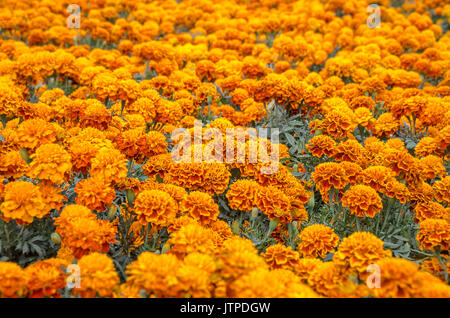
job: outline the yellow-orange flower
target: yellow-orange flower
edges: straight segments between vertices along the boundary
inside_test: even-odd
[[[106,183],[120,183],[126,178],[127,174],[127,161],[125,157],[119,150],[107,148],[101,148],[91,162],[91,167],[90,171],[91,177],[103,179]]]
[[[23,297],[27,295],[29,277],[21,267],[15,263],[11,262],[0,262],[0,298],[14,298]]]
[[[337,265],[342,267],[346,271],[356,271],[360,274],[364,274],[367,270],[367,267],[371,264],[376,264],[378,261],[386,256],[391,256],[389,250],[383,250],[384,242],[371,233],[367,232],[356,232],[343,239],[333,257],[333,262]]]
[[[41,218],[48,214],[50,210],[45,203],[38,186],[26,181],[16,181],[6,184],[4,191],[2,204],[0,206],[1,216],[4,221],[16,220],[19,224],[28,224],[34,221],[34,217]]]
[[[226,195],[230,208],[242,211],[249,212],[256,206],[257,198],[257,194],[260,187],[258,183],[254,181],[250,180],[242,179],[237,181],[230,185],[230,187]]]
[[[203,192],[197,191],[192,191],[185,199],[183,205],[183,210],[188,212],[189,215],[204,225],[209,224],[211,221],[216,220],[219,213],[219,209],[213,198],[208,194]]]
[[[80,286],[72,289],[72,293],[76,296],[80,296],[84,298],[103,297],[112,297],[114,291],[118,288],[119,282],[119,278],[113,262],[111,258],[104,254],[94,252],[79,259],[77,263],[80,269]]]
[[[419,223],[420,230],[417,235],[417,239],[421,247],[428,250],[434,250],[434,248],[439,247],[441,251],[448,251],[450,244],[450,224],[446,220],[436,219],[427,219]]]
[[[68,262],[62,259],[52,258],[50,259],[40,260],[32,264],[25,268],[25,274],[32,279],[30,279],[28,287],[29,293],[29,297],[34,298],[52,297],[57,298],[61,297],[61,290],[65,288],[67,276],[65,272]]]
[[[36,149],[36,153],[30,156],[33,160],[30,165],[30,169],[28,175],[32,178],[38,178],[42,180],[49,180],[56,184],[60,184],[66,181],[72,167],[71,158],[70,154],[61,146],[57,144],[45,144]]]
[[[271,269],[283,268],[284,269],[291,269],[295,267],[298,262],[299,258],[299,254],[297,251],[293,251],[291,247],[287,247],[283,245],[279,244],[275,244],[268,247],[265,252],[264,257],[266,262]]]
[[[359,217],[373,217],[383,209],[382,202],[380,197],[374,189],[368,186],[362,185],[355,185],[348,189],[344,194],[342,198],[342,206],[349,208],[350,212],[355,215]]]
[[[80,205],[86,206],[88,208],[99,212],[103,211],[111,204],[115,197],[115,192],[113,188],[112,188],[101,179],[93,178],[87,178],[89,179],[84,179],[77,183],[75,187],[75,191],[77,195],[75,202]]]
[[[158,190],[145,190],[138,194],[134,203],[134,210],[137,215],[137,219],[141,224],[146,225],[149,223],[153,223],[159,225],[167,225],[169,221],[175,217],[178,210],[177,202],[166,192]]]
[[[300,242],[298,245],[298,249],[301,254],[305,257],[319,257],[324,258],[328,253],[332,253],[335,249],[339,242],[339,237],[334,233],[333,229],[327,226],[320,224],[314,224],[306,227],[299,235]]]

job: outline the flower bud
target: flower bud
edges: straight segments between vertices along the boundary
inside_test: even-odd
[[[132,189],[127,189],[126,193],[127,195],[127,200],[129,205],[132,205],[135,199],[135,194]]]
[[[118,209],[117,205],[113,204],[112,204],[109,209],[107,214],[108,218],[110,221],[114,220],[115,216],[116,218],[116,213]]]
[[[254,219],[258,217],[259,212],[258,208],[254,207],[251,211],[251,217]]]
[[[19,152],[21,156],[27,164],[31,162],[31,160],[29,156],[29,154],[26,148],[23,148],[19,150]]]
[[[232,224],[232,232],[237,235],[240,235],[240,225],[238,220],[235,220]]]
[[[56,244],[60,244],[61,242],[61,238],[59,234],[55,232],[51,234],[51,240]]]

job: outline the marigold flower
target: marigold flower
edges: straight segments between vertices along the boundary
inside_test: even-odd
[[[28,285],[29,295],[30,298],[35,298],[52,297],[57,298],[61,297],[61,290],[65,288],[67,275],[66,276],[65,269],[69,263],[64,260],[53,258],[50,259],[40,260],[32,264],[25,268],[24,273],[31,278]]]
[[[233,236],[224,242],[222,249],[218,252],[218,268],[220,269],[219,274],[225,279],[231,281],[248,273],[259,268],[267,270],[268,266],[262,257],[259,256],[256,249],[251,241],[239,237]]]
[[[149,157],[146,162],[142,167],[143,170],[146,175],[146,176],[151,177],[158,175],[162,178],[164,179],[167,172],[171,164],[172,158],[172,154],[170,153],[164,153],[166,154],[162,154],[154,156]]]
[[[417,239],[423,249],[432,250],[437,247],[439,247],[441,251],[448,251],[450,244],[450,224],[446,220],[434,219],[427,219],[419,223],[420,230],[417,235]]]
[[[331,158],[334,155],[335,151],[336,142],[330,137],[326,135],[318,135],[311,138],[306,146],[306,147],[311,153],[312,155],[320,158],[324,155]]]
[[[356,232],[343,239],[333,257],[333,261],[337,266],[341,266],[346,271],[356,271],[364,277],[368,266],[371,264],[375,264],[381,259],[387,256],[392,256],[389,250],[383,250],[384,242],[371,233],[367,232]]]
[[[339,238],[330,227],[320,224],[314,224],[306,227],[299,235],[300,242],[298,245],[298,249],[301,254],[305,257],[319,257],[324,258],[326,254],[334,251],[339,242]]]
[[[24,297],[28,292],[28,283],[30,278],[20,266],[15,263],[11,262],[0,262],[0,297],[5,298],[13,298]]]
[[[89,179],[84,179],[77,183],[75,187],[75,191],[77,195],[75,202],[80,205],[86,206],[88,208],[100,212],[105,210],[112,202],[116,197],[114,189],[112,188],[101,179],[93,178],[87,178]]]
[[[119,282],[119,278],[112,259],[106,255],[95,252],[82,257],[78,260],[77,264],[80,268],[80,287],[72,289],[72,293],[76,296],[80,296],[84,298],[103,297],[112,297],[114,291],[118,288]]]
[[[421,202],[417,203],[417,204],[414,209],[414,219],[416,223],[422,222],[423,221],[427,219],[445,219],[446,211],[444,207],[440,204],[432,201],[428,202],[425,202],[427,203]]]
[[[91,212],[88,208],[78,205],[67,205],[62,211],[59,217],[55,218],[56,232],[62,236],[61,244],[71,249],[73,255],[78,259],[92,252],[107,252],[109,249],[109,244],[115,242],[115,237],[117,230],[112,223],[106,220],[97,220],[95,214]]]
[[[342,198],[342,204],[344,207],[348,207],[351,213],[359,217],[373,217],[383,209],[382,202],[380,197],[374,189],[368,186],[362,185],[356,185],[349,188],[344,194]]]
[[[450,176],[446,176],[446,177],[439,181],[436,181],[433,185],[433,187],[434,195],[437,201],[443,203],[447,204],[450,203]]]
[[[8,222],[11,220],[15,220],[20,224],[28,224],[34,221],[34,217],[41,218],[47,215],[51,211],[45,203],[38,186],[35,185],[30,182],[22,181],[15,181],[6,184],[3,195],[3,201],[0,206],[1,215],[2,219]]]
[[[178,210],[177,202],[166,192],[158,190],[145,190],[138,194],[134,203],[134,212],[138,215],[138,220],[141,224],[146,225],[149,223],[153,223],[157,225],[167,225],[169,221],[175,217]]]
[[[32,160],[28,174],[32,178],[38,178],[42,180],[49,180],[57,184],[64,183],[67,179],[72,166],[70,154],[61,146],[57,144],[45,144],[36,149],[36,153],[31,155]]]
[[[292,269],[293,271],[302,281],[306,283],[308,280],[312,272],[316,266],[322,263],[322,261],[316,258],[308,257],[304,258],[301,258],[294,264]]]
[[[28,165],[27,164],[18,151],[10,151],[0,155],[0,175],[1,175],[7,178],[17,179],[21,177],[25,174],[28,169]]]
[[[291,247],[287,247],[283,245],[279,244],[275,244],[268,247],[265,252],[264,257],[266,262],[271,269],[276,269],[280,268],[287,269],[292,269],[297,263],[299,259],[299,253],[291,249]]]
[[[244,180],[238,180],[230,185],[230,189],[228,190],[226,195],[230,208],[242,211],[249,212],[256,206],[257,202],[257,194],[259,190],[260,186],[257,182],[250,180]]]
[[[129,264],[126,269],[127,279],[127,284],[139,287],[139,289],[143,289],[148,296],[164,297],[176,296],[180,288],[179,281],[176,274],[181,262],[175,255],[165,254],[160,255],[149,252],[142,252],[135,261]]]
[[[230,285],[230,297],[255,298],[285,298],[289,297],[316,298],[318,295],[309,287],[301,283],[299,279],[290,271],[282,269],[270,270],[258,268],[246,275],[240,277]]]
[[[120,151],[116,149],[106,148],[101,148],[91,162],[91,166],[90,173],[91,177],[103,179],[107,183],[119,183],[125,179],[127,175],[127,162],[125,157]]]
[[[54,209],[58,211],[62,208],[64,204],[63,201],[67,199],[66,196],[65,196],[60,193],[64,190],[63,189],[54,185],[54,184],[49,181],[44,180],[44,181],[38,184],[38,186],[42,195],[42,199],[47,206],[50,210]]]
[[[445,168],[443,164],[443,159],[434,155],[428,155],[420,159],[418,167],[417,167],[419,171],[418,172],[422,175],[424,180],[432,180],[438,176],[441,178],[445,177],[446,172]]]
[[[282,191],[272,186],[266,187],[261,187],[258,192],[256,198],[257,202],[257,207],[267,215],[271,219],[278,219],[282,222],[289,222],[293,219],[290,213],[291,207],[289,197],[285,195]]]
[[[17,137],[19,141],[20,146],[33,151],[41,145],[56,142],[56,138],[57,133],[56,126],[51,123],[46,121],[42,119],[30,119],[22,122],[17,129]]]
[[[308,283],[315,291],[321,295],[328,297],[340,297],[357,296],[357,288],[356,284],[351,281],[343,270],[333,262],[324,262],[315,266],[310,275],[308,279]]]
[[[218,206],[213,199],[209,194],[198,191],[193,191],[184,200],[182,209],[188,212],[190,216],[197,220],[202,224],[205,225],[216,219],[219,214],[219,210]]]
[[[326,193],[332,188],[338,189],[342,189],[348,184],[349,180],[345,170],[342,166],[337,163],[329,162],[320,164],[315,167],[315,171],[311,175],[312,179],[316,184],[321,193]]]
[[[416,275],[418,271],[418,268],[416,264],[405,259],[399,258],[385,258],[378,261],[377,264],[382,274],[380,284],[380,288],[375,288],[373,291],[375,297],[390,298],[407,298],[416,296],[418,285],[417,287]]]

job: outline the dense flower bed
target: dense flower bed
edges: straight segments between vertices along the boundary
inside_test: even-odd
[[[449,4],[442,0],[380,0],[376,11],[367,10],[371,0],[197,0],[173,1],[82,0],[6,1],[0,7],[0,209],[0,297],[450,297],[449,277],[450,215],[450,59]],[[231,154],[245,153],[244,161],[217,162],[201,156],[209,151],[224,157],[230,144],[218,137],[233,128],[279,128],[279,143],[268,137],[247,135],[241,144],[232,137]],[[277,154],[276,168],[270,167],[262,154]],[[178,128],[185,128],[189,140],[171,138]],[[182,148],[185,162],[173,161],[174,150]],[[196,131],[206,135],[213,130],[221,134],[196,140]],[[248,160],[256,149],[256,161]]]

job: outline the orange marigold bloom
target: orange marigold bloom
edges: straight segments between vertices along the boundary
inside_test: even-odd
[[[209,224],[211,221],[216,220],[219,213],[219,209],[213,198],[208,194],[203,192],[197,191],[193,191],[184,200],[182,209],[188,212],[190,216],[197,220],[204,225]]]
[[[77,264],[80,268],[80,287],[71,289],[74,296],[79,296],[83,298],[104,297],[112,297],[113,293],[119,286],[119,278],[113,262],[111,258],[104,254],[95,252],[84,256],[78,260]]]
[[[333,257],[333,262],[337,265],[342,267],[346,271],[357,271],[360,275],[366,273],[367,267],[371,264],[376,264],[381,259],[387,256],[391,256],[390,250],[383,250],[384,242],[373,234],[368,232],[356,232],[343,239]]]
[[[434,195],[437,201],[442,203],[449,204],[450,202],[450,176],[446,176],[446,177],[439,181],[436,181],[433,185],[433,187]]]
[[[61,211],[59,217],[55,218],[56,232],[61,235],[62,239],[61,245],[70,249],[72,254],[78,259],[92,252],[107,252],[109,249],[109,244],[115,242],[115,237],[117,229],[113,224],[106,220],[97,220],[96,215],[84,206],[74,204],[68,205]]]
[[[305,282],[307,282],[312,272],[316,266],[322,263],[322,261],[316,258],[308,257],[304,258],[301,258],[294,264],[292,269],[293,271],[299,278]]]
[[[33,160],[30,165],[30,169],[28,175],[32,178],[38,178],[42,180],[49,180],[57,184],[64,183],[67,179],[72,167],[71,158],[70,154],[61,146],[57,144],[45,144],[36,149],[36,153],[30,156]]]
[[[374,288],[373,293],[375,297],[388,298],[408,298],[417,296],[418,287],[422,287],[417,283],[418,266],[414,263],[408,260],[401,258],[385,258],[378,261],[377,264],[380,270],[381,276],[380,288]]]
[[[303,230],[299,235],[300,242],[298,245],[298,249],[301,254],[305,257],[319,257],[323,258],[329,253],[334,251],[339,242],[339,237],[334,233],[333,229],[327,226],[320,224],[312,224],[303,229]]]
[[[440,204],[432,201],[424,203],[425,202],[419,202],[414,209],[414,219],[416,223],[422,222],[423,221],[427,219],[445,219],[445,217],[447,213],[446,209]]]
[[[57,228],[57,233],[61,235],[63,243],[73,251],[73,255],[78,259],[85,255],[94,252],[109,252],[109,244],[116,242],[115,238],[117,230],[112,223],[106,220],[95,220],[88,218],[75,218],[69,223],[67,228],[63,232],[61,228]]]
[[[21,267],[15,263],[11,262],[0,262],[0,298],[15,298],[22,297],[26,296],[28,288],[29,277]]]
[[[282,222],[291,222],[292,218],[291,213],[290,215],[291,205],[289,199],[282,191],[272,186],[265,187],[261,187],[258,192],[256,197],[257,203],[257,207],[267,215],[271,219],[278,219]]]
[[[91,210],[84,206],[75,204],[70,205],[66,205],[59,215],[54,221],[54,225],[61,229],[61,231],[66,231],[72,221],[77,218],[86,218],[94,220],[96,219],[96,216]]]
[[[27,276],[31,278],[28,285],[29,293],[29,298],[39,298],[48,297],[57,298],[61,297],[61,292],[59,291],[65,288],[67,275],[66,276],[65,269],[68,264],[68,262],[62,259],[51,258],[52,259],[40,260],[26,267],[24,271]]]
[[[310,275],[307,284],[314,288],[315,291],[321,295],[328,297],[350,297],[348,296],[358,297],[356,284],[351,281],[343,270],[333,262],[324,262],[315,266]]]
[[[227,192],[226,197],[227,197],[229,206],[233,209],[242,211],[249,212],[256,206],[257,200],[257,194],[261,186],[255,181],[242,179],[243,180],[238,180],[232,184]]]
[[[202,226],[196,222],[182,226],[179,230],[172,233],[170,238],[166,244],[171,247],[170,252],[181,258],[191,253],[196,252],[207,254],[212,254],[217,247],[215,243],[217,240],[215,237],[216,233],[209,229]]]
[[[104,211],[112,202],[116,197],[114,189],[107,184],[101,179],[93,178],[87,178],[89,179],[84,179],[77,183],[75,187],[75,191],[77,195],[75,202],[80,205],[85,206],[90,209],[99,212]]]
[[[38,186],[35,185],[30,182],[22,181],[16,181],[6,184],[3,195],[3,201],[0,207],[1,215],[2,219],[8,222],[15,219],[18,224],[28,224],[34,221],[34,217],[41,218],[47,215],[50,211],[49,207],[45,204]]]
[[[170,183],[192,190],[197,190],[205,192],[209,194],[222,194],[228,187],[229,181],[231,174],[223,163],[195,163],[197,162],[189,163],[177,162],[170,165],[168,172],[170,179]]]
[[[166,174],[167,174],[172,161],[172,153],[164,153],[166,154],[162,154],[154,156],[149,157],[146,162],[142,167],[143,170],[146,176],[151,177],[158,175],[162,178],[164,179]]]
[[[440,251],[448,251],[450,244],[450,224],[446,220],[434,219],[427,219],[419,223],[420,230],[417,235],[417,239],[423,249],[432,250],[436,247],[440,247]]]
[[[320,124],[320,129],[324,129],[324,133],[333,137],[337,139],[342,139],[348,136],[356,128],[357,124],[354,113],[351,109],[346,106],[337,106],[332,109],[326,113],[324,120]]]
[[[60,193],[64,190],[63,189],[55,185],[49,181],[44,180],[44,181],[38,184],[38,186],[42,195],[42,199],[47,206],[50,210],[54,209],[58,211],[62,208],[64,204],[63,201],[67,199],[68,198]]]
[[[90,173],[91,177],[97,177],[102,179],[108,183],[120,183],[126,178],[127,174],[127,161],[124,155],[118,150],[104,147],[106,148],[101,148],[91,162],[91,166]]]
[[[229,297],[256,298],[317,298],[318,296],[311,288],[306,285],[302,284],[299,278],[295,274],[290,271],[282,269],[270,270],[258,268],[243,276],[241,276],[232,283],[230,287]]]
[[[432,180],[438,176],[442,178],[446,175],[446,170],[443,163],[443,159],[434,155],[428,155],[420,159],[419,163],[417,168],[418,168],[420,174],[423,175],[423,179],[428,180]]]
[[[156,109],[159,104],[156,102],[160,99],[159,98],[155,96],[156,101],[146,97],[139,98],[135,101],[127,106],[126,109],[127,113],[132,114],[139,114],[143,116],[146,122],[151,123],[155,117],[156,115]]]
[[[25,174],[28,169],[28,165],[27,164],[18,151],[9,151],[3,154],[0,154],[0,175],[7,178],[17,179],[21,177]]]
[[[128,265],[126,269],[127,279],[127,285],[139,287],[139,290],[144,290],[147,296],[160,297],[172,297],[178,295],[179,290],[180,288],[179,281],[176,274],[178,269],[182,263],[175,255],[167,254],[163,254],[159,255],[151,252],[144,252],[139,255],[137,259]]]
[[[299,259],[299,254],[297,251],[293,251],[290,246],[288,247],[280,244],[276,244],[268,247],[265,252],[264,257],[266,262],[271,269],[276,269],[280,268],[287,269],[292,269],[297,263]]]
[[[334,149],[334,153],[333,157],[337,162],[345,161],[354,162],[362,165],[366,164],[365,163],[366,150],[358,141],[351,139],[345,141],[338,144]]]
[[[231,281],[258,268],[267,269],[268,265],[263,258],[259,256],[257,251],[252,242],[248,240],[234,235],[224,242],[223,246],[218,255],[218,265],[220,275],[227,280]]]
[[[390,148],[388,148],[383,151],[381,155],[383,160],[383,164],[384,166],[392,169],[396,174],[404,173],[408,172],[414,164],[414,157],[409,154],[406,150],[401,150]]]
[[[360,165],[357,164],[357,163],[346,161],[344,161],[340,163],[340,164],[344,169],[349,179],[349,183],[351,184],[355,184],[359,178],[363,170]]]
[[[374,134],[379,137],[389,137],[396,132],[399,128],[399,123],[397,119],[391,113],[387,112],[380,115],[375,124],[374,130]]]
[[[324,155],[331,158],[334,155],[335,151],[336,142],[330,137],[326,135],[317,135],[308,141],[306,148],[310,151],[312,155],[320,158]]]
[[[395,173],[389,168],[382,166],[371,166],[366,169],[362,171],[358,179],[359,182],[365,185],[369,186],[379,192],[383,193],[387,190],[387,185],[390,181],[394,179]]]
[[[440,154],[439,146],[438,144],[438,140],[435,138],[427,136],[427,137],[422,138],[417,144],[414,150],[414,152],[417,157],[421,157],[434,154]]]
[[[134,211],[137,215],[137,219],[141,224],[146,225],[149,223],[153,223],[159,225],[167,225],[169,221],[175,217],[178,210],[177,202],[166,192],[158,190],[145,190],[138,194],[134,203]]]
[[[402,183],[398,181],[394,178],[391,179],[393,180],[388,181],[384,190],[380,192],[391,198],[395,198],[399,200],[402,204],[405,204],[410,198],[410,192],[406,186]]]
[[[348,184],[349,180],[345,170],[340,164],[332,162],[328,162],[317,165],[315,168],[315,171],[311,174],[312,178],[319,190],[323,193],[327,193],[332,187],[336,189],[342,189]]]
[[[362,185],[356,185],[349,188],[344,194],[342,198],[342,204],[344,207],[348,207],[351,213],[359,217],[373,217],[380,212],[383,207],[381,198],[374,189],[368,186]]]
[[[34,150],[38,147],[43,144],[52,143],[56,141],[57,130],[55,125],[42,119],[30,119],[22,122],[17,129],[17,136],[19,143],[20,147],[26,148],[30,150]]]

